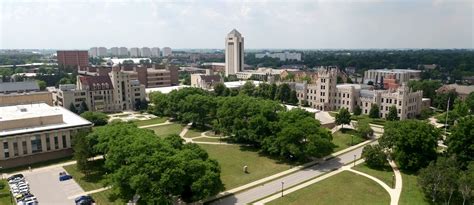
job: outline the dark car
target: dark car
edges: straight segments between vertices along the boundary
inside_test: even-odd
[[[72,176],[67,174],[66,172],[60,172],[59,175],[59,180],[61,181],[65,181],[73,178],[72,177]]]
[[[16,178],[22,178],[23,180],[24,176],[21,174],[17,174],[13,175],[7,178],[8,181],[12,180]]]
[[[76,198],[75,201],[76,205],[91,205],[95,202],[91,196],[85,195],[86,196],[81,196]]]

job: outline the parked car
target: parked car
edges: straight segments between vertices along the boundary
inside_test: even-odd
[[[65,181],[73,178],[72,177],[72,176],[67,174],[66,172],[60,172],[59,175],[59,180],[61,181]]]
[[[19,178],[24,179],[24,176],[21,174],[17,174],[13,175],[7,178],[8,181],[12,180],[16,178]]]
[[[83,196],[82,196],[75,198],[75,201],[76,205],[91,205],[95,203],[95,202],[91,196],[85,195]]]

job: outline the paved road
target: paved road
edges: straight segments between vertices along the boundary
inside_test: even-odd
[[[312,178],[316,177],[333,170],[341,167],[345,164],[354,160],[354,154],[358,160],[361,155],[363,147],[361,147],[343,154],[331,159],[296,172],[285,177],[277,179],[242,192],[222,198],[211,203],[212,204],[221,204],[225,205],[236,204],[246,204],[265,197],[275,193],[276,192],[281,191],[282,186],[281,182],[284,182],[284,187],[288,187],[296,185],[301,183]],[[375,140],[372,144],[377,142]]]

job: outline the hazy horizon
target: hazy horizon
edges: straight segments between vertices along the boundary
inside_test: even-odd
[[[198,1],[125,1],[119,0],[85,1],[8,0],[0,2],[0,49],[88,49],[92,47],[170,47],[176,50],[193,49],[224,49],[224,37],[235,27],[245,37],[245,48],[258,50],[269,49],[333,50],[410,49],[474,49],[474,5],[473,0],[339,0],[331,1],[327,0],[311,1],[304,0],[288,1],[254,1],[250,2],[209,0],[204,2]]]

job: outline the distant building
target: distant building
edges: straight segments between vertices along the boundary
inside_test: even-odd
[[[458,96],[461,100],[464,100],[469,94],[474,92],[474,85],[470,85],[468,86],[464,85],[452,84],[447,84],[449,85],[444,85],[436,90],[437,93],[441,93],[456,92]]]
[[[225,74],[225,68],[226,64],[224,63],[214,62],[210,62],[212,63],[203,63],[202,66],[203,67],[207,69],[213,69],[211,70],[215,73],[220,73]]]
[[[268,52],[264,53],[259,53],[255,54],[255,57],[258,58],[270,57],[271,58],[277,58],[281,61],[293,60],[300,61],[301,61],[301,53],[294,53],[286,51],[287,52],[276,53],[272,53]]]
[[[140,49],[136,47],[132,47],[134,48],[130,48],[130,56],[133,57],[140,57]]]
[[[26,165],[43,161],[66,157],[72,155],[71,142],[74,135],[82,130],[90,130],[92,123],[69,111],[61,107],[53,107],[44,103],[0,107],[0,136],[3,144],[0,147],[0,166],[3,168],[8,168]]]
[[[107,56],[107,48],[103,47],[99,47],[97,51],[97,56],[99,57],[103,57]]]
[[[152,53],[151,49],[147,47],[143,47],[142,49],[141,47],[141,52],[140,56],[143,57],[152,57]]]
[[[0,106],[5,106],[25,104],[40,103],[45,103],[49,105],[53,105],[52,101],[52,97],[50,93],[46,92],[40,91],[39,87],[36,81],[27,81],[25,82],[6,82],[0,83]]]
[[[141,61],[147,61],[151,62],[151,59],[149,58],[111,58],[107,60],[107,63],[110,65],[116,65],[121,64],[123,65],[125,61],[132,62],[134,63],[132,64],[140,64]]]
[[[212,71],[213,70],[207,70],[206,74],[192,74],[191,77],[191,87],[195,87],[205,89],[213,89],[213,86],[218,83],[223,83],[223,80],[220,75],[214,75]]]
[[[169,47],[164,47],[163,50],[163,57],[167,57],[172,55],[172,49]]]
[[[263,67],[261,67],[256,70],[246,70],[239,72],[236,73],[237,78],[239,79],[246,80],[250,79],[262,81],[267,81],[269,77],[275,76],[279,76],[284,70],[269,68]]]
[[[204,74],[206,73],[206,69],[194,67],[180,67],[179,69],[179,73],[194,74]]]
[[[152,57],[160,57],[161,56],[160,49],[159,47],[153,47],[151,51],[152,53]]]
[[[98,57],[98,48],[97,47],[93,47],[89,49],[89,56],[92,57]]]
[[[80,50],[59,50],[58,49],[57,54],[58,65],[61,66],[65,67],[69,67],[77,69],[80,67],[87,67],[89,64],[89,58],[88,51]]]
[[[129,56],[128,49],[125,47],[120,47],[119,49],[118,56]]]
[[[300,103],[306,102],[312,107],[321,110],[337,110],[341,108],[346,108],[352,113],[357,105],[362,109],[362,114],[369,114],[372,105],[379,105],[380,113],[380,117],[385,118],[388,114],[390,106],[396,106],[398,115],[402,119],[413,118],[420,113],[424,105],[422,97],[423,95],[422,91],[418,91],[414,92],[410,90],[408,86],[404,82],[399,88],[388,90],[374,90],[372,86],[361,84],[337,84],[338,69],[322,67],[317,70],[317,78],[311,84],[305,83],[293,83],[295,89]]]
[[[119,56],[119,48],[117,47],[114,47],[110,48],[110,54],[112,57],[116,57]]]
[[[145,86],[140,84],[139,80],[133,79],[127,72],[122,72],[117,68],[113,68],[111,72],[105,75],[98,76],[78,76],[76,85],[72,84],[60,85],[59,88],[53,91],[53,100],[55,104],[70,109],[72,104],[77,110],[80,110],[82,102],[86,104],[88,109],[92,111],[109,112],[117,112],[125,110],[131,110],[135,109],[136,104],[145,99]]]
[[[235,29],[234,29],[226,36],[225,43],[225,76],[234,75],[238,72],[242,71],[244,68],[244,39],[240,33]]]
[[[145,86],[147,88],[161,87],[174,86],[179,85],[178,67],[170,65],[156,65],[154,64],[151,69],[143,66],[134,66],[132,70],[127,70],[121,69],[121,72],[127,73],[130,75],[130,79],[139,80],[140,84]]]
[[[364,79],[363,83],[366,84],[373,81],[374,85],[379,84],[383,84],[384,78],[389,75],[393,75],[398,82],[401,83],[407,82],[410,80],[418,80],[420,79],[421,71],[419,70],[403,69],[376,69],[374,71],[373,69],[365,71],[364,75]]]

